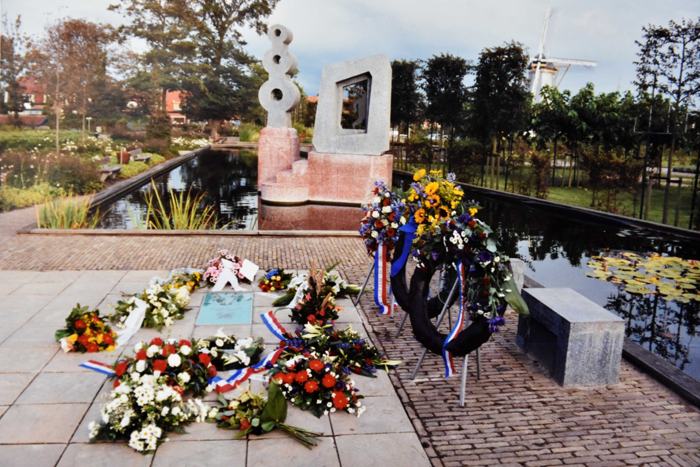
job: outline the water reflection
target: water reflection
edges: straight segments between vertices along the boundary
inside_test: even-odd
[[[258,208],[257,183],[257,153],[252,151],[206,152],[186,162],[169,172],[154,179],[155,186],[167,210],[169,205],[170,195],[169,188],[175,196],[191,189],[192,194],[206,193],[199,208],[213,205],[221,226],[226,225],[225,229],[252,229],[257,222]],[[146,201],[151,185],[147,184],[111,204],[109,213],[99,226],[101,228],[134,229],[134,220],[144,216],[148,208]]]

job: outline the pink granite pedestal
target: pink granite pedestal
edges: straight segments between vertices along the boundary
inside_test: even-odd
[[[286,128],[266,127],[261,130],[260,137],[258,143],[258,189],[262,189],[263,183],[268,182],[273,183],[277,181],[277,174],[287,170],[291,170],[293,162],[300,160],[300,141],[296,130],[292,128]]]
[[[275,181],[264,181],[261,185],[261,197],[263,201],[280,204],[297,204],[309,201],[339,204],[353,204],[358,205],[364,203],[376,180],[381,180],[390,186],[392,178],[393,158],[392,154],[380,155],[331,154],[310,152],[308,156],[308,161],[300,160],[293,162],[291,169],[277,173]]]

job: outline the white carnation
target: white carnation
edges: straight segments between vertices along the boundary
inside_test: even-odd
[[[181,362],[181,357],[177,354],[172,354],[167,358],[168,365],[172,367],[176,367],[180,366]]]

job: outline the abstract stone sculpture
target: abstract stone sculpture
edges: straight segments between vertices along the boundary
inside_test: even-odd
[[[293,39],[293,34],[289,29],[281,25],[277,24],[268,28],[268,37],[272,43],[272,48],[268,50],[263,59],[263,67],[269,74],[269,79],[260,88],[258,97],[262,106],[268,113],[267,127],[286,128],[291,127],[291,111],[299,105],[300,99],[300,92],[298,88],[291,80],[292,73],[296,70],[297,61],[295,55],[289,51],[289,44]]]
[[[390,135],[391,83],[392,76],[390,60],[385,54],[330,65],[323,67],[313,142],[318,153],[342,154],[380,155],[389,149]],[[353,124],[353,129],[344,129],[341,125],[341,117],[343,109],[343,88],[358,83],[367,81],[367,92],[354,102],[354,109],[358,114],[358,118]],[[366,130],[354,129],[359,123],[364,123]]]

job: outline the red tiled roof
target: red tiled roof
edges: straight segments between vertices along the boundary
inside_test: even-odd
[[[23,125],[31,126],[34,127],[42,125],[48,118],[44,115],[19,115],[19,118]],[[10,120],[10,115],[0,115],[0,124],[8,124]]]

